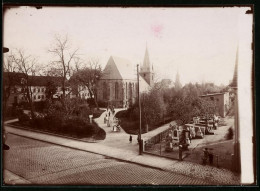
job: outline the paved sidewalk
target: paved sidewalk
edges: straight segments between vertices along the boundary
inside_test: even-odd
[[[221,169],[210,166],[205,166],[185,161],[179,161],[165,158],[148,154],[138,155],[138,147],[137,140],[134,138],[132,143],[129,143],[129,135],[122,130],[119,132],[113,132],[112,127],[108,127],[104,124],[104,120],[105,112],[100,117],[94,120],[100,125],[101,129],[102,128],[106,131],[107,135],[105,140],[97,143],[89,143],[75,140],[67,138],[59,137],[42,133],[19,129],[12,127],[8,126],[7,121],[5,127],[6,131],[10,133],[26,137],[51,143],[75,149],[81,150],[98,154],[117,159],[138,164],[176,173],[186,175],[190,177],[202,178],[202,179],[206,180],[213,185],[240,185],[240,176],[229,171],[225,169]]]

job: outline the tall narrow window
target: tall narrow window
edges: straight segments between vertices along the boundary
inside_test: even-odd
[[[107,99],[110,100],[110,84],[108,82],[107,87]]]
[[[127,93],[128,95],[128,90],[127,81],[126,83],[126,88],[125,86],[126,94],[126,100],[128,98]]]
[[[115,82],[115,99],[119,99],[118,98],[119,91],[118,82]]]
[[[107,88],[106,82],[103,82],[103,99],[107,99],[107,90],[106,92]]]
[[[131,100],[132,96],[132,85],[133,84],[129,83],[129,97]]]
[[[133,97],[135,97],[135,85],[136,84],[132,83],[132,87]]]

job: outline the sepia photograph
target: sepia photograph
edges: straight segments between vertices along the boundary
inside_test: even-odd
[[[150,186],[229,186],[256,185],[256,153],[254,99],[254,6],[184,7],[123,7],[49,6],[3,6],[2,87],[2,114],[2,186],[10,188],[17,186],[61,186],[65,185],[90,186],[133,186],[137,185]]]

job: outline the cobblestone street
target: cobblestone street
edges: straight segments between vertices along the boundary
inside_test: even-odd
[[[179,174],[164,171],[146,167],[109,158],[99,155],[77,150],[55,145],[10,134],[9,134],[7,143],[10,147],[10,150],[4,152],[4,169],[9,171],[14,174],[33,184],[70,184],[91,185],[95,184],[102,185],[132,185],[136,184],[163,185],[206,185],[211,184],[209,181],[197,178],[193,178]],[[5,184],[14,184],[13,180],[5,179]]]

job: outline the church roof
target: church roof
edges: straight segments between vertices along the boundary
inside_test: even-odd
[[[103,72],[101,79],[137,79],[136,74],[136,69],[132,63],[129,60],[122,58],[114,56],[111,56],[108,61],[106,66]]]
[[[106,66],[100,79],[103,80],[133,80],[137,82],[137,69],[129,60],[122,58],[114,56],[111,56],[108,61]],[[141,75],[139,75],[140,88],[140,92],[145,92],[149,91],[150,85],[145,81]]]

